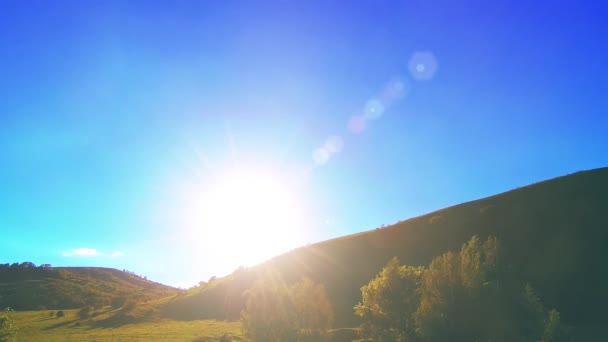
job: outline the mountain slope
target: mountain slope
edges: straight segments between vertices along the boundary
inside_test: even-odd
[[[573,174],[538,183],[486,198],[465,203],[433,212],[386,227],[322,242],[291,251],[250,269],[239,271],[211,286],[173,300],[164,309],[166,316],[177,318],[237,318],[244,302],[243,291],[251,285],[257,272],[266,268],[276,269],[290,283],[305,275],[324,283],[334,306],[337,326],[351,326],[358,323],[352,308],[360,298],[360,287],[366,284],[392,256],[398,256],[402,263],[413,265],[426,265],[435,257],[449,250],[456,250],[474,234],[484,238],[489,235],[497,236],[507,254],[514,276],[531,283],[541,296],[547,306],[557,308],[566,322],[582,330],[601,332],[603,312],[608,305],[608,269],[603,262],[608,259],[608,250],[604,247],[608,239],[608,167]]]
[[[94,306],[109,305],[115,303],[127,301],[144,301],[169,296],[178,292],[179,290],[160,284],[143,279],[130,273],[108,268],[88,267],[37,267],[29,263],[10,265],[6,264],[0,265],[0,308],[11,307],[17,310],[33,310],[46,308],[53,309],[64,309],[77,308],[87,305]]]

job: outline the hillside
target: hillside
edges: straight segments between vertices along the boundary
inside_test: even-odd
[[[6,264],[0,265],[0,308],[11,307],[17,310],[60,309],[78,308],[86,305],[98,306],[122,303],[128,300],[133,301],[145,301],[172,295],[180,291],[171,287],[143,279],[130,273],[108,268],[86,267],[51,267],[44,265],[37,267],[30,263],[23,263],[10,265]]]
[[[81,319],[78,314],[79,310],[65,310],[65,317],[56,317],[54,311],[47,310],[16,312],[11,315],[18,327],[17,340],[21,342],[35,342],[39,341],[50,342],[81,341],[110,341],[133,342],[165,341],[188,342],[218,341],[224,335],[231,336],[234,342],[247,340],[241,334],[239,323],[210,320],[206,321],[198,321],[150,320],[126,324],[113,325],[110,329],[105,325],[107,318],[117,314],[113,309],[103,308],[92,313],[95,317],[87,319]]]
[[[608,167],[573,174],[538,183],[486,198],[457,205],[404,221],[390,226],[326,241],[300,248],[274,258],[253,268],[238,271],[227,277],[170,301],[163,309],[165,316],[178,319],[237,318],[244,303],[243,291],[251,285],[258,271],[268,268],[276,269],[290,283],[305,275],[325,284],[334,306],[337,326],[352,326],[359,323],[353,313],[353,307],[360,298],[360,287],[367,283],[391,257],[398,256],[402,263],[413,265],[426,265],[436,256],[449,250],[456,250],[474,234],[484,238],[489,235],[496,235],[505,249],[514,276],[529,282],[538,290],[547,306],[558,308],[565,322],[593,336],[602,336],[603,312],[608,303],[608,269],[604,264],[608,254],[605,244],[608,239]]]

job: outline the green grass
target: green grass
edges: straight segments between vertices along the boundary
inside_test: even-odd
[[[150,281],[126,272],[108,268],[92,267],[51,267],[47,268],[33,267],[7,267],[0,264],[0,308],[11,307],[20,311],[52,308],[73,309],[88,306],[110,305],[114,300],[127,300],[139,302],[147,301],[170,296],[181,292],[180,290],[161,284]]]
[[[217,341],[222,335],[227,334],[233,337],[233,341],[247,341],[242,335],[240,322],[230,322],[210,320],[180,321],[162,319],[141,322],[112,327],[102,327],[99,323],[117,313],[109,307],[96,311],[98,315],[90,319],[84,320],[78,320],[78,310],[64,310],[66,317],[58,318],[49,316],[50,312],[55,312],[45,310],[16,312],[11,314],[18,328],[18,341],[45,341],[49,342],[82,341],[179,341]]]

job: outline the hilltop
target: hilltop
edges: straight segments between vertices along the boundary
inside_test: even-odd
[[[48,265],[37,266],[29,262],[18,264],[0,264],[0,308],[10,307],[16,310],[63,309],[77,308],[87,306],[121,305],[128,301],[140,302],[170,296],[180,291],[177,289],[145,279],[128,272],[109,268],[89,267],[52,267]]]
[[[325,285],[334,307],[337,326],[353,326],[359,323],[353,313],[353,307],[360,298],[360,287],[366,284],[391,257],[396,256],[405,264],[417,266],[426,265],[436,256],[450,250],[455,251],[474,234],[482,238],[492,235],[496,236],[505,248],[514,276],[526,281],[537,289],[546,305],[557,308],[562,314],[564,321],[582,331],[601,333],[603,312],[608,303],[608,270],[603,263],[608,257],[608,251],[604,246],[608,236],[608,167],[573,174],[534,184],[489,197],[453,206],[391,225],[306,246],[276,257],[256,267],[238,270],[229,276],[174,298],[162,307],[165,317],[180,319],[225,318],[237,319],[244,304],[243,292],[250,287],[259,271],[270,268],[280,273],[286,281],[292,283],[305,275]]]

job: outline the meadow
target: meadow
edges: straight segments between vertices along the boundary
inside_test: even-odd
[[[64,310],[65,317],[55,317],[56,311],[47,310],[15,312],[11,314],[18,328],[17,340],[26,342],[46,341],[50,342],[83,341],[99,342],[114,341],[130,342],[139,341],[174,341],[178,342],[209,341],[217,341],[224,335],[232,337],[232,341],[246,341],[241,332],[241,324],[237,321],[233,322],[210,320],[179,321],[162,319],[110,327],[105,327],[98,323],[116,313],[113,309],[107,307],[94,312],[95,317],[85,320],[81,320],[78,314],[79,310]]]

